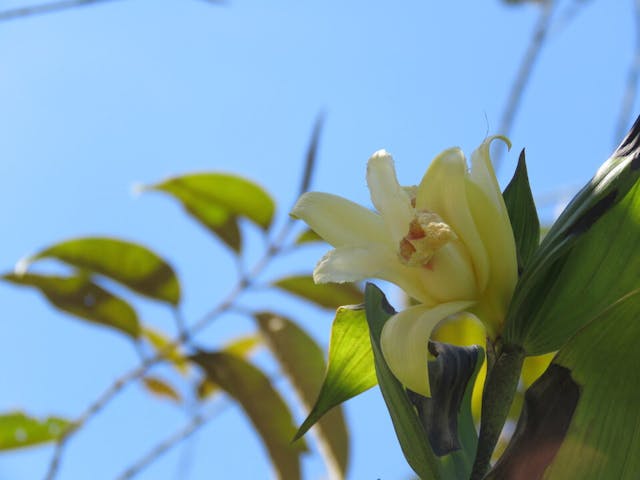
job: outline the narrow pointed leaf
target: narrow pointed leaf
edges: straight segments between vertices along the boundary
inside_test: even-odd
[[[0,450],[8,450],[32,446],[45,443],[57,441],[73,423],[61,417],[51,417],[40,419],[29,416],[22,412],[11,412],[0,415]]]
[[[332,327],[329,349],[328,367],[319,394],[311,411],[297,432],[295,438],[299,438],[322,417],[335,406],[371,388],[377,383],[373,360],[373,356],[364,309],[360,307],[347,307],[338,308]]]
[[[178,347],[167,350],[172,341],[169,337],[162,333],[149,327],[143,327],[142,332],[143,337],[151,344],[158,353],[162,352],[165,358],[170,361],[173,366],[178,370],[178,372],[184,375],[188,373],[188,369],[189,363]]]
[[[318,242],[325,242],[317,233],[310,229],[306,229],[297,236],[295,243],[299,245],[304,244]]]
[[[201,352],[190,358],[202,367],[209,379],[237,401],[251,421],[268,451],[279,478],[296,480],[301,478],[300,463],[300,455],[304,448],[304,444],[290,442],[295,432],[295,428],[290,411],[278,392],[273,387],[269,379],[257,368],[239,357],[223,352]]]
[[[256,184],[239,176],[219,173],[202,173],[175,177],[146,188],[167,193],[180,201],[188,213],[235,251],[241,251],[241,240],[237,222],[238,217],[246,218],[265,231],[270,227],[275,209],[274,201],[266,191]]]
[[[442,479],[442,465],[430,446],[426,433],[420,421],[405,389],[393,375],[386,364],[380,345],[380,336],[385,322],[395,313],[380,290],[372,284],[367,284],[365,291],[365,300],[367,320],[369,327],[378,383],[390,413],[399,442],[406,459],[409,464],[419,477],[425,479]]]
[[[137,244],[119,239],[100,237],[89,237],[70,240],[53,245],[34,255],[25,260],[21,267],[43,258],[55,258],[79,269],[109,277],[136,292],[149,297],[176,305],[180,300],[180,286],[177,278],[171,266],[159,256],[145,247]]]
[[[340,284],[336,283],[316,284],[311,276],[305,275],[288,277],[276,281],[273,285],[287,292],[309,301],[321,307],[334,310],[340,306],[358,304],[362,303],[363,299],[362,291],[354,285],[350,283],[346,283]]]
[[[13,273],[2,275],[2,279],[15,284],[35,287],[43,293],[53,306],[73,315],[90,321],[116,329],[136,339],[140,334],[140,327],[136,313],[128,303],[97,285],[85,276],[70,276],[66,277],[29,274],[18,275]]]
[[[312,338],[293,322],[281,316],[264,312],[255,316],[261,331],[265,337],[270,348],[282,367],[308,411],[312,408],[322,386],[322,381],[326,368],[323,351]],[[329,469],[329,477],[334,478],[345,478],[349,454],[349,440],[342,409],[337,407],[328,412],[317,422],[315,432],[322,446],[321,450],[326,459]]]
[[[157,397],[171,400],[177,403],[181,403],[182,399],[181,396],[167,381],[155,376],[147,376],[142,379],[142,383],[147,390]]]
[[[514,234],[516,245],[518,265],[518,272],[522,272],[537,248],[540,240],[540,225],[532,193],[530,188],[525,159],[525,151],[522,150],[514,176],[504,191],[503,195]]]

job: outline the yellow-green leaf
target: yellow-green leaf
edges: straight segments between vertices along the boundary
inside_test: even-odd
[[[286,404],[265,375],[253,365],[234,355],[222,352],[201,352],[190,358],[202,367],[209,379],[237,401],[249,418],[267,449],[280,479],[300,480],[300,455],[306,446],[298,442],[292,443],[295,428],[291,414]]]
[[[278,315],[264,312],[255,316],[261,331],[265,337],[270,348],[282,367],[308,411],[311,409],[320,391],[325,370],[325,364],[323,351],[310,336],[290,320]],[[329,470],[329,478],[345,478],[349,454],[349,440],[342,410],[339,406],[333,409],[317,422],[315,431],[322,447],[321,452],[325,457]]]
[[[294,242],[299,245],[302,244],[317,242],[323,242],[324,240],[314,231],[310,229],[306,229],[299,234]]]
[[[178,346],[167,351],[167,347],[172,343],[171,339],[162,333],[147,326],[142,328],[142,334],[159,354],[160,351],[168,361],[169,360],[172,364],[180,373],[184,375],[188,373],[188,361],[181,353]]]
[[[351,283],[338,284],[338,283],[315,284],[312,277],[308,275],[301,275],[283,278],[273,283],[273,285],[287,292],[309,301],[321,307],[334,310],[340,306],[358,304],[362,303],[363,299],[363,294],[361,290]]]
[[[265,231],[270,227],[275,209],[274,201],[266,191],[256,184],[244,178],[234,175],[218,173],[202,173],[185,175],[172,178],[151,186],[146,189],[168,193],[180,201],[189,214],[216,235],[225,243],[235,251],[241,251],[241,239],[237,221],[240,216],[246,218]]]
[[[61,417],[50,417],[42,419],[31,417],[22,412],[17,411],[0,415],[0,450],[8,450],[32,446],[58,440],[73,423]]]
[[[169,384],[164,380],[154,376],[147,376],[142,379],[142,382],[146,389],[156,396],[162,398],[169,399],[178,403],[182,401],[181,395]]]
[[[65,277],[31,274],[27,273],[21,275],[10,273],[2,276],[2,279],[18,285],[32,286],[40,290],[55,307],[76,316],[96,323],[114,328],[132,337],[136,338],[141,334],[137,314],[128,303],[92,282],[90,278],[78,275]]]
[[[180,286],[174,271],[170,265],[158,255],[145,247],[125,240],[101,237],[88,237],[69,240],[53,245],[22,261],[20,267],[25,269],[28,264],[43,258],[55,258],[79,269],[106,276],[118,282],[136,292],[149,297],[176,305],[180,299]]]

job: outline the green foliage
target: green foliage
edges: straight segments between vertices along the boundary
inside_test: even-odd
[[[300,453],[306,449],[301,440],[292,444],[291,440],[296,431],[290,411],[278,392],[273,387],[269,379],[258,369],[241,358],[224,352],[202,352],[189,358],[202,367],[210,381],[217,385],[238,402],[251,421],[266,446],[279,478],[295,480],[300,479]]]
[[[58,440],[73,424],[66,419],[59,417],[50,417],[43,419],[39,419],[29,416],[22,412],[12,412],[0,415],[0,450],[8,450],[26,447],[33,446]]]
[[[182,403],[182,398],[179,392],[166,381],[156,376],[147,376],[142,379],[142,385],[150,392],[158,398],[168,399],[177,403]]]
[[[2,276],[2,279],[18,285],[32,286],[40,290],[55,307],[81,318],[116,329],[134,338],[140,336],[140,326],[136,312],[128,303],[94,283],[89,277],[82,275],[75,275],[66,277],[41,275],[27,273],[23,274],[8,273]]]
[[[294,242],[299,245],[310,243],[319,242],[325,242],[317,233],[310,229],[306,229],[299,234]]]
[[[339,284],[335,283],[315,284],[312,277],[308,275],[300,275],[283,278],[273,283],[273,285],[287,292],[309,301],[321,307],[333,310],[344,305],[353,305],[362,303],[363,297],[362,291],[351,283],[347,283]]]
[[[45,258],[54,258],[79,269],[90,273],[103,275],[118,282],[136,292],[154,299],[177,305],[180,300],[180,286],[177,278],[171,266],[158,255],[147,248],[137,244],[119,239],[100,237],[87,237],[64,241],[49,247],[21,262],[21,268],[25,268],[29,264],[37,260]]]
[[[218,173],[185,174],[145,188],[149,190],[160,191],[171,195],[181,202],[186,211],[194,218],[222,240],[227,245],[238,253],[241,249],[241,236],[238,224],[238,218],[246,218],[263,230],[267,230],[271,225],[276,206],[270,195],[263,188],[248,180],[234,175]]]
[[[363,307],[340,307],[337,312],[332,326],[329,350],[329,355],[327,371],[321,388],[311,412],[300,427],[295,438],[299,438],[321,418],[334,407],[351,398],[375,386],[377,382],[373,362],[373,356],[365,313]]]
[[[322,379],[326,368],[323,351],[307,333],[290,320],[275,314],[264,312],[255,315],[258,325],[272,352],[277,359],[308,411],[312,406],[317,397],[322,385]],[[320,419],[316,425],[316,432],[320,442],[325,447],[320,450],[327,453],[327,462],[331,467],[332,477],[345,478],[349,453],[349,438],[343,414],[341,408],[334,408]]]

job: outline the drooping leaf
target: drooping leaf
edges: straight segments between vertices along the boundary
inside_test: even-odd
[[[390,414],[401,448],[408,463],[420,478],[437,480],[443,478],[442,465],[430,446],[425,430],[421,423],[405,389],[393,375],[386,364],[380,345],[380,336],[385,322],[395,313],[380,290],[372,284],[367,284],[365,291],[365,300],[367,321],[369,326],[372,346],[375,362],[375,367],[379,385]]]
[[[145,247],[137,244],[119,239],[100,237],[88,237],[69,240],[53,245],[30,257],[21,262],[21,268],[25,268],[29,264],[39,259],[46,258],[54,258],[80,269],[106,276],[143,295],[175,305],[180,302],[180,286],[177,278],[171,266],[159,256]]]
[[[218,173],[201,173],[175,177],[146,188],[167,193],[180,201],[188,213],[217,236],[232,249],[236,251],[241,251],[241,239],[237,221],[240,216],[246,218],[265,231],[270,227],[275,209],[274,201],[264,189],[249,180],[234,175]]]
[[[142,328],[142,334],[159,354],[161,351],[165,358],[169,360],[178,371],[180,373],[184,375],[188,373],[188,368],[189,364],[187,360],[180,351],[179,347],[168,349],[169,346],[172,342],[172,340],[162,333],[147,326]]]
[[[295,428],[291,414],[286,404],[265,375],[253,365],[234,355],[222,352],[201,352],[190,358],[202,367],[209,379],[237,401],[252,422],[267,449],[280,478],[295,480],[300,478],[300,455],[305,445],[300,441],[292,443]]]
[[[0,450],[8,450],[32,446],[44,443],[56,441],[64,434],[67,429],[71,427],[72,422],[60,417],[51,417],[40,419],[29,416],[22,412],[17,411],[0,415]]]
[[[348,283],[339,284],[337,283],[315,284],[312,277],[308,275],[302,275],[287,277],[276,281],[273,285],[287,292],[314,303],[321,307],[334,310],[339,307],[345,305],[352,305],[362,303],[363,299],[362,291],[352,284]]]
[[[142,383],[149,392],[158,397],[171,400],[177,403],[182,403],[182,396],[166,381],[156,376],[147,376],[142,379]]]
[[[275,314],[264,312],[255,316],[261,331],[265,337],[270,348],[282,367],[308,411],[312,408],[322,385],[322,380],[326,369],[323,351],[310,336],[290,320]],[[342,410],[339,406],[330,411],[317,422],[315,432],[322,447],[321,451],[326,460],[331,478],[345,478],[349,455],[349,439]]]
[[[525,159],[525,151],[522,150],[514,176],[506,188],[503,195],[515,237],[518,265],[518,272],[522,272],[537,248],[540,240],[540,225],[532,193],[530,188]]]
[[[299,438],[303,435],[324,415],[334,407],[374,386],[377,382],[373,362],[373,356],[364,309],[360,307],[345,306],[338,309],[332,326],[329,350],[328,368],[319,394],[311,411],[297,432],[295,438]]]
[[[299,245],[304,244],[316,242],[323,242],[324,240],[314,231],[310,229],[306,229],[298,235],[294,243]]]
[[[640,285],[636,272],[640,267],[640,258],[634,252],[640,238],[638,223],[640,208],[637,184],[640,173],[640,119],[618,149],[574,199],[553,226],[532,258],[529,266],[520,279],[510,306],[504,334],[505,342],[523,346],[528,355],[538,355],[557,350],[575,333],[616,300]]]
[[[90,278],[78,275],[65,277],[31,274],[27,273],[22,275],[9,273],[2,276],[2,279],[18,285],[32,286],[40,290],[55,307],[79,317],[96,323],[114,328],[132,337],[136,338],[141,334],[137,314],[128,303],[92,282]]]

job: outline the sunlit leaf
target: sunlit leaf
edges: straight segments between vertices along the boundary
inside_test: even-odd
[[[348,283],[339,284],[337,283],[315,284],[312,277],[307,275],[294,276],[287,277],[274,282],[275,286],[287,292],[314,303],[319,306],[333,310],[344,305],[360,304],[363,300],[363,295],[362,291],[352,284]]]
[[[300,478],[300,455],[304,448],[304,444],[290,441],[296,431],[290,411],[278,392],[273,387],[269,379],[258,369],[244,360],[234,355],[222,352],[201,352],[190,358],[202,367],[211,381],[217,385],[238,402],[251,421],[267,449],[280,478],[295,480]]]
[[[270,348],[282,367],[308,411],[312,408],[321,388],[325,369],[324,353],[312,338],[293,322],[281,316],[270,313],[260,313],[255,316],[261,331],[264,335]],[[327,461],[331,478],[345,478],[349,454],[349,440],[342,409],[338,407],[331,410],[317,422],[315,431],[322,446],[321,450]]]
[[[316,242],[323,242],[324,240],[314,231],[310,229],[307,229],[302,232],[298,236],[295,241],[296,244],[304,244]]]
[[[555,355],[555,351],[551,353],[538,356],[530,356],[525,358],[522,371],[522,380],[525,387],[527,388],[533,384],[544,372],[548,367]]]
[[[129,304],[92,282],[90,278],[83,276],[70,276],[66,277],[29,274],[20,275],[12,273],[1,276],[5,280],[18,285],[32,286],[40,290],[55,307],[79,317],[96,323],[114,328],[133,337],[139,337],[140,329],[137,314]]]
[[[179,347],[168,349],[169,345],[173,342],[171,339],[162,333],[147,326],[142,328],[142,334],[154,348],[158,353],[162,352],[163,356],[167,359],[171,361],[172,365],[183,375],[187,373],[189,364],[187,360],[180,351]]]
[[[276,206],[269,194],[257,184],[238,176],[219,173],[202,173],[175,177],[149,187],[147,189],[165,192],[179,200],[188,213],[217,236],[236,252],[241,250],[241,239],[237,221],[239,217],[246,218],[265,231],[271,224]]]
[[[0,415],[0,450],[7,450],[32,446],[58,440],[73,423],[63,418],[57,417],[50,417],[42,419],[31,417],[22,412],[17,411]]]
[[[390,414],[401,448],[408,463],[420,478],[437,480],[443,478],[441,461],[435,456],[427,438],[427,434],[417,416],[416,410],[411,402],[405,389],[390,371],[384,359],[380,345],[380,336],[385,322],[395,313],[380,290],[372,284],[367,284],[365,291],[366,316],[370,330],[371,340],[375,362],[375,368],[379,385]]]
[[[512,227],[516,244],[518,267],[519,272],[523,271],[537,248],[540,240],[540,225],[535,205],[531,191],[526,166],[524,149],[520,155],[517,167],[512,179],[506,188],[503,195]]]
[[[329,349],[329,355],[327,371],[318,397],[310,413],[296,434],[296,438],[300,437],[322,417],[335,406],[371,388],[377,383],[368,328],[364,309],[360,307],[352,307],[346,306],[338,309],[332,327]]]
[[[178,280],[171,266],[159,256],[143,246],[119,239],[99,237],[89,237],[70,240],[53,245],[34,255],[22,261],[20,267],[25,268],[30,263],[43,258],[55,258],[80,269],[106,276],[122,284],[140,294],[176,305],[180,299],[180,288]]]
[[[142,382],[146,389],[156,396],[162,398],[169,399],[178,403],[182,401],[181,395],[169,384],[164,380],[154,376],[147,376],[142,379]]]

